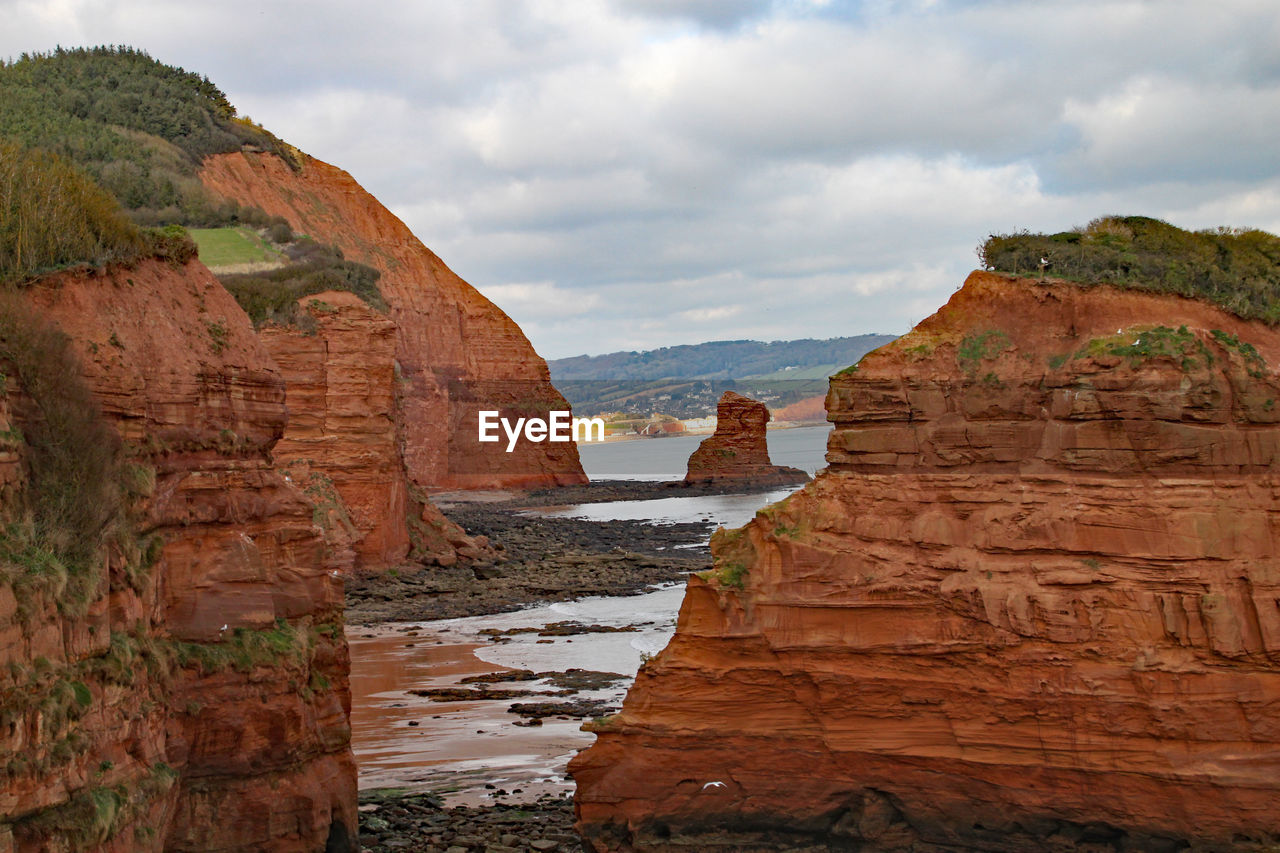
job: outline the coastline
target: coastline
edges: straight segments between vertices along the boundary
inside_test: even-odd
[[[605,643],[621,649],[644,637],[620,617],[599,619],[585,605],[596,595],[606,601],[641,595],[711,566],[707,540],[716,525],[708,520],[670,524],[637,521],[592,521],[526,513],[566,506],[768,492],[748,484],[687,486],[679,482],[603,480],[586,485],[527,491],[448,492],[433,497],[444,513],[472,534],[486,535],[501,548],[498,559],[448,567],[420,567],[348,579],[346,624],[353,652],[365,666],[353,668],[353,742],[372,759],[361,764],[361,848],[376,853],[394,850],[581,850],[581,841],[573,831],[572,783],[562,769],[569,756],[591,742],[581,724],[619,706],[642,652],[629,664],[597,651]],[[570,664],[550,671],[517,670],[521,655],[532,655],[535,665],[549,655],[569,656]],[[547,706],[524,717],[508,709],[514,702]],[[483,616],[489,637],[477,637],[474,618]],[[583,673],[570,690],[555,681]],[[657,630],[674,630],[674,609],[669,623]],[[527,633],[542,624],[547,635]],[[600,680],[615,673],[624,681]]]
[[[607,444],[637,440],[662,439],[677,438],[682,436],[711,435],[715,433],[715,426],[687,429],[677,433],[658,433],[654,434],[622,433],[608,434],[600,441],[585,441],[579,443],[589,445]],[[770,421],[766,427],[767,431],[782,430],[829,426],[829,422],[824,419],[808,421]]]

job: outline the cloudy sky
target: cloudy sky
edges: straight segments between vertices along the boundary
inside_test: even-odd
[[[1022,228],[1060,230],[1108,213],[1142,213],[1190,228],[1230,225],[1280,229],[1280,4],[1270,0],[983,2],[979,0],[447,0],[173,3],[148,0],[0,0],[0,56],[64,46],[127,42],[165,62],[206,73],[245,113],[311,154],[346,168],[463,276],[513,316],[546,358],[734,338],[783,339],[903,331],[938,307],[976,264],[974,246],[989,233]]]

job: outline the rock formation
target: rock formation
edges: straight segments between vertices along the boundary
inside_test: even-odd
[[[546,364],[534,351],[518,326],[422,245],[406,226],[340,169],[306,156],[297,172],[276,156],[248,152],[214,156],[205,160],[200,177],[207,188],[219,195],[285,217],[296,231],[341,248],[348,258],[376,267],[382,275],[378,285],[388,305],[395,330],[395,362],[399,371],[396,398],[399,435],[409,482],[423,488],[535,487],[586,482],[574,443],[521,442],[511,454],[501,445],[477,442],[477,411],[496,408],[506,416],[530,416],[570,408],[550,383]]]
[[[738,481],[755,484],[784,484],[805,482],[810,478],[801,470],[785,466],[775,466],[770,463],[767,445],[766,427],[771,415],[764,404],[732,391],[725,391],[717,404],[717,426],[714,434],[701,442],[689,459],[685,484]]]
[[[831,381],[829,467],[807,486],[737,531],[716,533],[714,569],[690,582],[673,641],[641,671],[619,714],[596,724],[597,742],[573,761],[579,825],[598,850],[766,849],[811,843],[861,850],[1269,850],[1280,838],[1280,572],[1276,520],[1280,515],[1280,331],[1184,298],[974,274],[941,311]]]
[[[0,790],[0,849],[142,851],[356,850],[355,767],[349,744],[348,660],[342,625],[342,582],[314,523],[312,503],[274,469],[269,456],[286,423],[284,381],[238,305],[203,265],[149,262],[103,274],[62,274],[25,289],[3,307],[58,326],[72,340],[86,383],[130,453],[129,490],[138,497],[131,522],[113,532],[105,559],[72,572],[33,544],[4,555],[0,594],[0,727],[7,778]],[[17,459],[31,452],[29,437],[10,429],[0,459],[0,481],[7,490],[24,487]],[[5,394],[15,400],[38,393],[10,374]],[[11,522],[5,548],[21,541],[22,519],[12,519],[12,501],[4,502]]]
[[[406,482],[396,427],[395,324],[351,293],[335,291],[304,298],[300,307],[315,325],[309,329],[266,324],[259,335],[285,378],[288,422],[282,439],[272,453],[278,467],[311,498],[337,564],[343,569],[375,569],[399,565],[410,557],[418,561],[452,564],[459,554],[474,558],[486,554],[485,544],[469,537]]]

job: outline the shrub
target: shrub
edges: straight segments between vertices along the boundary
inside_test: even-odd
[[[1081,229],[1049,235],[1024,231],[989,236],[976,250],[984,269],[1016,274],[1038,272],[1041,257],[1049,258],[1051,275],[1087,284],[1108,283],[1121,287],[1169,293],[1204,299],[1244,318],[1280,323],[1280,237],[1259,230],[1222,228],[1192,233],[1159,220],[1137,216],[1097,218]]]
[[[67,573],[67,585],[60,606],[81,613],[100,579],[98,554],[105,541],[127,524],[124,460],[118,434],[104,419],[81,375],[80,366],[64,334],[34,314],[16,294],[0,294],[0,361],[6,374],[15,378],[23,393],[14,400],[14,413],[24,436],[27,484],[23,497],[34,540],[27,552],[51,554]],[[10,530],[6,545],[15,539]]]
[[[0,142],[0,281],[17,281],[33,277],[40,273],[81,263],[99,266],[114,261],[131,261],[144,254],[149,246],[141,231],[124,216],[115,200],[65,159],[44,151],[24,149],[12,143]]]
[[[294,237],[292,229],[287,222],[281,221],[272,224],[268,229],[267,235],[270,240],[277,244],[285,244],[293,241]]]
[[[150,254],[159,259],[166,260],[176,265],[183,265],[197,256],[198,248],[195,242],[182,226],[173,224],[158,228],[148,229],[145,233]]]
[[[182,265],[196,256],[196,244],[179,224],[141,230],[125,216],[118,203],[83,172],[63,158],[45,151],[21,148],[11,143],[0,142],[0,284],[24,283],[43,274],[78,265],[101,267],[111,263],[133,263],[144,257],[154,257]]]
[[[377,285],[380,273],[372,267],[345,259],[339,249],[302,239],[289,246],[286,253],[292,262],[284,267],[263,272],[220,276],[220,280],[252,320],[256,328],[268,322],[305,327],[304,313],[297,306],[298,299],[329,290],[352,292],[378,311],[387,311],[387,306]]]

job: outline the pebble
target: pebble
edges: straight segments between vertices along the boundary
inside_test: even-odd
[[[572,599],[588,595],[619,595],[639,592],[656,583],[681,580],[689,572],[710,567],[706,543],[712,524],[703,521],[659,526],[639,521],[592,522],[580,519],[540,518],[535,528],[516,513],[537,503],[614,500],[681,495],[724,493],[726,489],[692,490],[659,483],[604,482],[555,490],[555,494],[528,493],[507,504],[456,505],[447,511],[454,520],[504,546],[511,562],[501,574],[486,570],[479,576],[465,560],[452,567],[432,566],[416,571],[405,569],[396,574],[349,578],[346,585],[347,620],[353,624],[437,619],[509,611],[536,601]],[[674,543],[691,546],[676,556],[662,552]]]
[[[360,829],[363,849],[369,853],[387,853],[404,850],[464,853],[574,853],[585,848],[573,829],[573,804],[570,796],[544,795],[532,803],[496,804],[492,806],[444,808],[438,798],[423,794],[374,791],[361,793]]]

